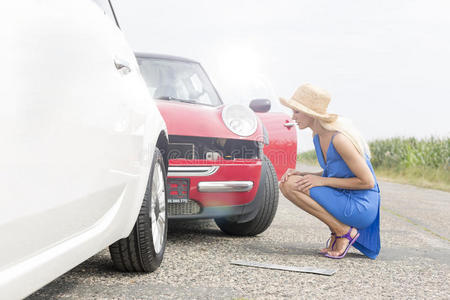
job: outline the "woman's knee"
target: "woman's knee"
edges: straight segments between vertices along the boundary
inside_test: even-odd
[[[297,189],[297,182],[300,177],[300,176],[293,175],[289,177],[288,180],[280,184],[280,190],[282,193],[286,198],[290,198],[291,197],[293,192],[295,191],[299,191]]]
[[[280,183],[279,187],[282,194],[287,198],[288,196],[288,185],[287,187],[286,182],[282,183]]]

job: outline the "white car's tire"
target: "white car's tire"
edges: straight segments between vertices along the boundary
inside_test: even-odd
[[[133,230],[127,238],[120,239],[109,247],[111,257],[116,268],[125,272],[153,272],[159,267],[162,261],[165,249],[167,238],[168,217],[167,216],[167,187],[166,172],[162,155],[158,149],[156,148],[145,194],[141,208]]]
[[[267,167],[265,168],[264,181],[259,183],[263,185],[263,192],[261,201],[261,205],[257,214],[253,219],[247,222],[240,223],[230,218],[219,218],[215,219],[216,224],[223,232],[231,235],[246,236],[254,236],[263,232],[270,226],[277,211],[279,195],[278,182],[276,172],[270,160],[264,155],[262,161]]]

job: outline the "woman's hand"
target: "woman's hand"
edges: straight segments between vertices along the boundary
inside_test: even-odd
[[[294,169],[288,168],[287,170],[281,178],[280,181],[280,183],[283,183],[287,181],[289,176],[294,175],[301,175],[303,174],[299,171]]]
[[[310,174],[309,174],[302,176],[297,182],[297,187],[299,191],[305,192],[309,191],[310,188],[318,186],[323,186],[324,184],[324,178],[321,176],[314,175]]]

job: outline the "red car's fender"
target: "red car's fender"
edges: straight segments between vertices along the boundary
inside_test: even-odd
[[[211,137],[231,139],[237,139],[257,141],[263,141],[263,135],[262,124],[260,120],[258,120],[258,127],[256,131],[253,135],[245,137],[237,135],[228,129],[222,119],[221,114],[224,106],[213,107],[204,105],[192,104],[173,101],[160,100],[156,100],[159,109],[166,123],[169,135],[194,136],[203,137]]]
[[[269,139],[269,144],[264,146],[264,153],[271,161],[275,168],[279,180],[288,168],[295,168],[297,157],[297,134],[295,126],[288,115],[284,113],[274,112],[267,112],[265,113],[257,113],[258,116],[263,123],[268,133]]]

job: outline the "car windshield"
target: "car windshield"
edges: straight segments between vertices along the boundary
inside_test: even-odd
[[[221,105],[221,101],[208,77],[202,68],[199,63],[174,60],[157,58],[137,57],[142,75],[153,98],[163,100],[179,101],[183,102],[215,106]]]

